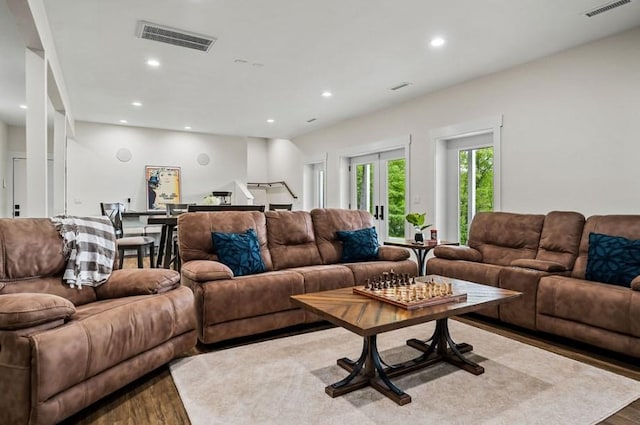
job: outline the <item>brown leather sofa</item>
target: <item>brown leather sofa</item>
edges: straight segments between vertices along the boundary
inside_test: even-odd
[[[590,233],[594,232],[636,240],[640,239],[640,216],[594,216],[586,219],[580,213],[555,211],[544,215],[518,214],[498,212],[476,214],[471,226],[468,246],[442,246],[434,249],[434,256],[427,263],[427,272],[523,292],[523,296],[517,300],[480,313],[508,323],[573,339],[631,356],[640,357],[640,276],[632,282],[631,288],[585,280]]]
[[[373,225],[372,217],[368,212],[336,209],[317,209],[310,212],[300,211],[232,212],[196,213],[182,214],[178,220],[179,249],[182,262],[182,282],[193,290],[195,297],[198,337],[205,344],[320,320],[317,316],[294,307],[289,300],[292,295],[364,284],[367,279],[392,269],[398,273],[417,274],[417,264],[408,259],[410,253],[406,249],[380,246],[377,261],[341,263],[342,243],[337,238],[336,231],[362,229]],[[219,261],[213,247],[211,232],[243,233],[251,227],[256,231],[266,272],[234,277],[231,270]]]
[[[0,424],[55,424],[192,348],[196,342],[193,296],[189,288],[180,286],[179,273],[163,269],[135,269],[115,270],[107,282],[95,288],[86,286],[81,289],[71,288],[61,280],[66,261],[62,253],[62,240],[50,219],[0,219],[0,393]]]

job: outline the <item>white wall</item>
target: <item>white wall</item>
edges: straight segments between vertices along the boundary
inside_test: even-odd
[[[9,149],[8,130],[8,126],[2,121],[0,121],[0,218],[5,217],[10,217],[11,215],[10,207],[11,201],[9,197],[10,192],[8,186],[9,174],[10,170],[8,156]]]
[[[268,142],[268,148],[267,159],[269,166],[269,181],[273,182],[280,181],[285,181],[292,191],[298,198],[294,199],[284,187],[275,187],[268,190],[268,200],[272,203],[293,203],[293,209],[303,209],[303,204],[302,200],[304,165],[303,158],[299,148],[289,140],[285,139],[270,139]]]
[[[411,172],[412,196],[419,195],[420,201],[409,206],[411,210],[433,213],[434,161],[430,130],[503,114],[502,145],[502,211],[541,213],[556,209],[579,211],[586,215],[601,213],[639,213],[640,197],[636,194],[640,173],[640,33],[639,28],[581,46],[526,64],[423,96],[404,104],[345,121],[334,126],[294,138],[293,142],[307,156],[316,156],[328,151],[328,207],[343,206],[337,193],[339,169],[335,153],[347,146],[362,145],[408,133],[412,135]]]
[[[182,202],[201,202],[204,195],[216,190],[232,190],[234,180],[247,181],[247,165],[248,161],[247,138],[186,132],[170,131],[83,122],[76,121],[76,138],[68,141],[67,193],[69,214],[86,215],[99,214],[99,203],[120,201],[126,204],[127,198],[131,198],[131,209],[146,210],[146,184],[144,176],[144,165],[181,166],[181,180]],[[131,150],[132,156],[130,162],[121,162],[115,156],[120,147]],[[197,161],[197,155],[204,153],[210,157],[210,163],[202,167]]]

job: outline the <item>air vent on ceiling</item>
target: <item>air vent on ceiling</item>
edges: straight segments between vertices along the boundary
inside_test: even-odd
[[[390,88],[390,90],[394,91],[397,90],[404,88],[411,84],[412,83],[406,82],[404,82],[400,84]]]
[[[312,118],[306,121],[307,123],[311,123],[317,120],[315,119],[317,118]]]
[[[606,12],[623,5],[631,2],[631,0],[617,0],[619,1],[614,1],[598,7],[587,12],[584,14],[588,17],[592,17],[599,14]]]
[[[216,40],[216,38],[160,25],[144,21],[138,21],[137,36],[141,38],[165,43],[197,50],[207,52]]]

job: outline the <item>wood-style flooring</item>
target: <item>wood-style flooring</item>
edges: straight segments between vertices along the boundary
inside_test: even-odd
[[[170,374],[168,366],[164,366],[145,376],[87,408],[63,422],[65,425],[188,425],[190,422]],[[534,346],[640,381],[640,367],[636,359],[627,358],[550,336],[543,336],[474,316],[455,319]],[[238,339],[224,344],[217,344],[210,346],[198,346],[185,355],[191,355],[223,349],[267,339],[272,339],[298,333],[314,331],[331,327],[327,323],[311,327],[307,326],[263,335],[259,337]],[[640,425],[640,398],[599,424],[605,425]],[[129,265],[131,259],[126,259],[125,268]]]

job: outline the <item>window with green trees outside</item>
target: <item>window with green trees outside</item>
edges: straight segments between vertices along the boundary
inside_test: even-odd
[[[459,218],[460,240],[460,244],[467,244],[469,225],[476,212],[493,211],[494,176],[493,169],[493,147],[486,147],[477,149],[463,150],[459,152]]]

